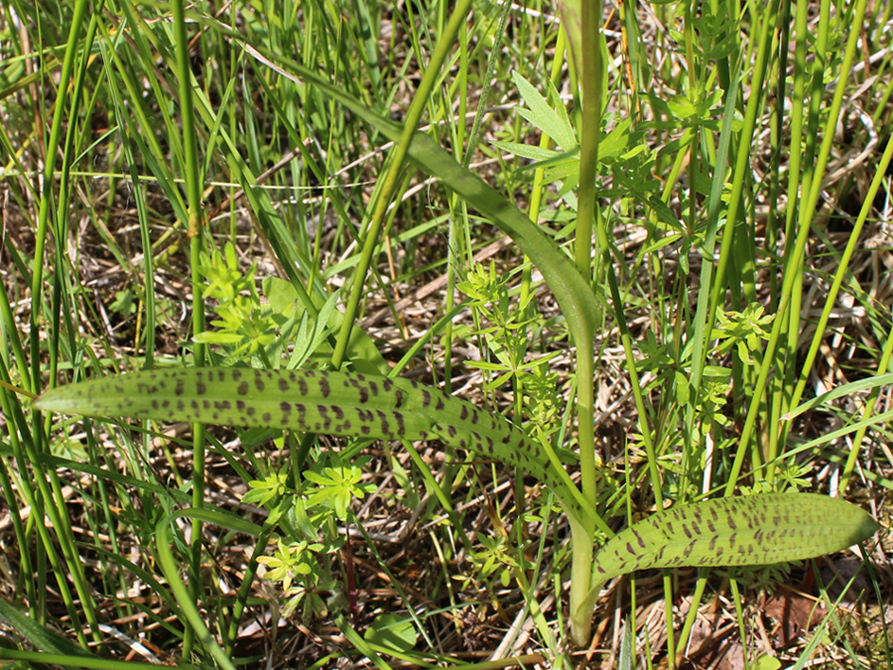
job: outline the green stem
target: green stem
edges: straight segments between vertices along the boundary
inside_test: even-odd
[[[204,331],[203,281],[200,270],[200,253],[202,249],[201,188],[200,166],[195,129],[196,123],[192,93],[192,75],[190,65],[189,45],[186,30],[183,0],[174,0],[172,4],[174,36],[179,84],[180,107],[183,117],[183,141],[188,211],[188,236],[190,240],[190,259],[193,299],[192,304],[192,320],[193,338]],[[194,507],[201,508],[204,504],[205,438],[204,427],[200,424],[193,424],[193,449],[192,498]],[[202,592],[201,567],[202,537],[202,522],[196,516],[193,520],[192,529],[190,596],[192,604],[198,602]],[[188,658],[191,653],[194,639],[194,627],[185,630],[183,649],[183,659]],[[194,342],[194,367],[203,367],[205,362],[205,344]]]
[[[592,238],[596,214],[598,190],[596,184],[598,165],[598,150],[601,122],[603,65],[600,44],[600,28],[603,6],[602,0],[583,1],[582,10],[582,32],[584,36],[582,52],[583,75],[581,79],[582,99],[581,156],[579,197],[576,228],[576,265],[585,280],[592,280]],[[594,366],[593,333],[587,329],[586,336],[575,341],[578,385],[576,409],[578,424],[582,492],[585,500],[594,509],[597,503],[596,465],[594,437]],[[571,622],[571,633],[575,643],[582,647],[588,645],[591,631],[591,611],[581,605],[589,590],[593,548],[593,528],[584,526],[569,516],[573,538],[570,603],[572,615]]]

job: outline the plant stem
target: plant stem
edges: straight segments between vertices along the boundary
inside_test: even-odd
[[[201,190],[198,153],[195,129],[196,125],[192,95],[192,75],[190,66],[189,45],[186,32],[183,0],[174,0],[172,4],[174,36],[179,84],[180,109],[183,115],[183,141],[188,210],[188,236],[190,240],[190,261],[192,285],[192,322],[193,338],[204,331],[203,281],[200,271],[200,253],[202,249]],[[205,436],[203,425],[195,423],[193,427],[193,467],[192,480],[193,506],[200,509],[204,504]],[[202,590],[201,570],[202,534],[202,521],[193,517],[192,530],[190,595],[193,603],[198,603]],[[184,635],[183,658],[188,658],[191,654],[195,632],[193,627],[187,627]],[[205,363],[205,345],[196,341],[194,345],[194,367],[203,367]]]
[[[582,102],[581,153],[579,199],[576,229],[576,265],[585,279],[592,280],[592,237],[596,214],[598,190],[596,184],[598,165],[598,148],[601,122],[603,65],[600,41],[600,28],[603,6],[602,0],[582,2],[582,54],[583,74],[581,78]],[[578,381],[577,410],[582,492],[584,498],[594,510],[597,502],[596,467],[594,436],[594,364],[593,333],[589,331],[575,342]],[[591,612],[579,607],[589,591],[593,548],[593,528],[584,526],[569,516],[573,535],[572,576],[570,599],[572,636],[578,646],[588,646],[591,628]]]

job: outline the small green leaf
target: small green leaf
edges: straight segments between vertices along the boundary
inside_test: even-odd
[[[405,653],[413,648],[417,642],[418,637],[412,620],[393,613],[387,613],[376,616],[369,628],[365,632],[364,637],[367,641],[383,647]]]
[[[374,342],[365,331],[358,327],[353,327],[348,348],[350,358],[356,370],[369,374],[385,374],[389,368]],[[262,291],[276,311],[284,314],[303,309],[297,292],[289,282],[275,277],[268,277],[263,280]],[[320,309],[319,317],[311,341],[302,348],[302,352],[306,354],[305,358],[313,353],[322,345],[327,329],[339,329],[344,315],[334,307],[336,301],[331,297],[325,302],[314,297],[314,301]]]
[[[782,664],[777,657],[767,656],[760,656],[751,665],[752,670],[779,670],[782,666]]]
[[[518,113],[540,130],[549,136],[558,146],[567,151],[575,147],[578,143],[575,133],[566,116],[562,117],[536,89],[535,87],[516,71],[512,71],[512,78],[526,104],[529,109],[519,108]]]

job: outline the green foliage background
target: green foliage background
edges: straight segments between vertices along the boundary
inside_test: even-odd
[[[481,462],[421,445],[341,443],[336,454],[299,435],[47,417],[30,410],[26,399],[47,386],[136,369],[209,363],[261,367],[343,364],[364,372],[399,370],[506,414],[556,450],[605,520],[618,527],[656,508],[719,493],[806,490],[843,493],[884,520],[891,477],[883,391],[891,357],[887,172],[890,156],[889,2],[622,3],[593,18],[592,5],[329,2],[152,3],[3,0],[0,21],[0,94],[3,218],[0,260],[1,482],[6,508],[2,617],[11,625],[0,658],[124,668],[134,639],[143,639],[160,660],[214,665],[206,640],[195,640],[178,599],[189,597],[236,665],[296,664],[288,649],[301,648],[301,665],[323,667],[360,653],[377,664],[438,663],[484,648],[508,657],[524,621],[536,632],[516,651],[570,665],[561,579],[568,576],[567,522],[530,483]],[[649,663],[684,664],[697,607],[708,595],[741,632],[730,648],[759,656],[747,615],[755,600],[724,579],[690,574],[692,599],[668,575],[615,601],[631,622],[636,656]],[[773,640],[770,654],[800,668],[819,645],[849,667],[888,663],[881,578],[871,572],[864,619],[834,612],[790,647]],[[207,516],[167,529],[191,590],[175,595],[158,568],[157,521],[188,506],[206,508]],[[596,614],[597,662],[613,662],[614,611]],[[588,50],[571,66],[560,12]],[[594,363],[579,358],[581,332],[594,340]],[[508,228],[524,231],[519,246],[498,243]],[[400,122],[408,120],[425,134],[409,143]],[[266,561],[271,579],[249,579]],[[584,26],[603,24],[600,41]],[[660,610],[658,629],[642,627]]]

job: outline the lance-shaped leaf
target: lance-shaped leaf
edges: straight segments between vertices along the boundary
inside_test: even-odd
[[[841,550],[867,539],[880,528],[875,520],[861,508],[845,501],[817,494],[789,493],[715,499],[700,503],[681,505],[659,512],[629,527],[608,541],[596,556],[592,576],[592,587],[581,607],[591,612],[603,585],[614,577],[638,570],[657,568],[743,566],[760,565],[811,558]]]
[[[438,439],[448,446],[475,452],[517,467],[550,487],[564,504],[567,512],[582,519],[592,515],[583,513],[581,495],[562,468],[553,465],[548,454],[523,431],[500,415],[479,409],[471,403],[412,380],[310,370],[261,370],[245,368],[191,368],[145,371],[122,376],[108,377],[52,389],[39,396],[32,405],[40,410],[99,417],[125,417],[170,422],[181,421],[236,426],[293,429],[307,432],[359,438],[418,440]]]

